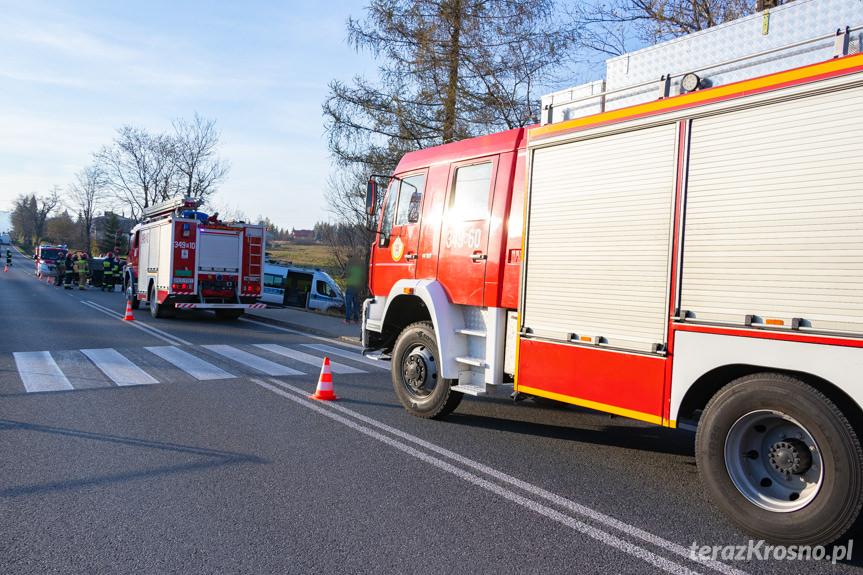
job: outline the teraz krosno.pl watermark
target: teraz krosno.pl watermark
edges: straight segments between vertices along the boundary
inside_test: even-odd
[[[849,540],[846,545],[835,545],[829,548],[824,546],[812,546],[792,545],[788,546],[767,544],[762,540],[756,541],[750,540],[748,545],[701,545],[695,542],[689,546],[691,559],[734,560],[766,560],[789,561],[815,560],[817,561],[828,560],[835,564],[840,561],[852,559],[853,540]]]

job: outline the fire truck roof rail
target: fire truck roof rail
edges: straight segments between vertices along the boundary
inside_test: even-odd
[[[199,200],[189,196],[184,196],[171,199],[154,205],[144,209],[143,214],[144,218],[148,219],[168,214],[179,208],[185,208],[196,209],[199,205]]]

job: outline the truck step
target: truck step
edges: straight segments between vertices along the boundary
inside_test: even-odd
[[[483,330],[479,330],[463,328],[454,329],[454,333],[466,335],[470,336],[479,337],[485,338],[487,336],[487,332]]]
[[[467,357],[456,357],[455,361],[462,364],[483,368],[487,367],[485,360],[481,358]]]
[[[459,384],[451,387],[451,390],[474,396],[481,396],[491,394],[495,394],[503,391],[511,393],[514,388],[513,384],[492,385],[494,384],[480,385],[467,383]]]
[[[467,395],[475,396],[479,396],[486,395],[488,391],[487,386],[483,386],[471,384],[460,384],[451,387],[451,390],[463,393]]]

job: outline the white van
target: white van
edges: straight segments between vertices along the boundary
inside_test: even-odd
[[[264,274],[262,301],[285,306],[306,309],[327,311],[334,310],[344,310],[345,300],[341,290],[333,279],[325,272],[318,269],[293,268],[290,264],[271,260],[264,264]]]

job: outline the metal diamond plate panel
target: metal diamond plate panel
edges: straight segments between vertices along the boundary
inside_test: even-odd
[[[648,85],[605,96],[605,110],[616,109],[657,99],[659,92],[659,80],[664,75],[673,75],[669,96],[680,93],[679,81],[683,74],[694,71],[705,81],[706,87],[722,85],[832,59],[834,52],[834,36],[837,30],[863,25],[863,0],[795,0],[794,2],[663,43],[607,60],[606,90],[611,91],[651,81]],[[589,107],[587,102],[563,103],[565,90],[543,98],[544,124],[589,114],[595,107]],[[754,58],[750,55],[799,43],[821,36],[830,36],[825,39]],[[863,33],[859,30],[852,32],[849,53],[859,52]],[[568,90],[574,94],[582,94],[586,88],[579,87]],[[743,61],[720,64],[739,58],[747,58]],[[588,101],[599,103],[599,98]]]

